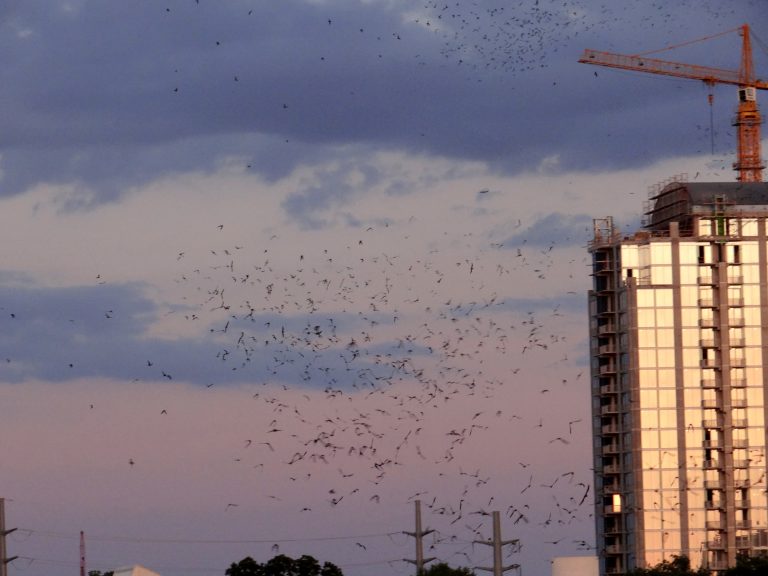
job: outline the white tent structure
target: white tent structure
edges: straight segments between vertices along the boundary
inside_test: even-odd
[[[113,571],[114,576],[160,576],[159,574],[148,569],[140,565],[134,565],[132,566],[119,568]]]

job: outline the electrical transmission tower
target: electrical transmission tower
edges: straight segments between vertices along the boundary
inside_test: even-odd
[[[501,576],[506,571],[514,569],[520,570],[520,564],[512,564],[507,566],[503,566],[502,561],[502,545],[513,545],[512,553],[520,552],[520,544],[518,539],[503,541],[501,536],[500,519],[500,514],[497,510],[492,512],[493,524],[493,536],[492,540],[486,541],[474,541],[477,543],[492,546],[494,563],[493,567],[475,567],[475,569],[488,571],[493,573],[493,576]]]
[[[415,538],[416,548],[415,550],[416,556],[415,560],[411,559],[403,559],[407,562],[410,562],[416,566],[416,572],[417,576],[422,573],[425,564],[435,559],[436,558],[424,558],[423,549],[423,536],[435,531],[431,529],[422,530],[421,513],[421,500],[415,500],[415,532],[410,532],[404,531],[404,534],[411,536]]]
[[[17,558],[17,556],[7,557],[6,550],[6,536],[16,530],[16,528],[10,529],[5,529],[5,517],[4,498],[0,498],[0,576],[7,576],[7,564]]]

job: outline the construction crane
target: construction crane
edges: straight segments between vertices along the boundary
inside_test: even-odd
[[[757,100],[757,90],[768,90],[768,82],[755,78],[753,66],[749,26],[745,23],[741,27],[701,39],[670,47],[674,48],[739,30],[742,37],[742,48],[740,69],[736,71],[674,62],[645,57],[652,52],[634,55],[624,55],[587,49],[578,62],[583,63],[697,80],[703,81],[711,87],[718,83],[738,86],[738,108],[733,125],[737,127],[737,160],[732,166],[738,173],[737,180],[744,182],[761,182],[764,165],[761,158],[760,124],[761,120]]]

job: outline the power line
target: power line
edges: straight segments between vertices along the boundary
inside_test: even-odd
[[[221,544],[267,544],[301,542],[312,542],[346,540],[383,537],[390,537],[401,534],[401,532],[386,532],[384,533],[377,533],[350,535],[295,538],[223,539],[188,539],[154,538],[118,536],[94,536],[89,534],[88,540],[144,544],[210,544],[214,545]],[[36,535],[66,539],[78,539],[79,535],[53,531],[49,531],[26,528],[18,528],[31,535]]]

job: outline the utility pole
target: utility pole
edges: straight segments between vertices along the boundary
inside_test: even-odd
[[[416,566],[416,574],[418,576],[423,572],[425,564],[435,559],[434,557],[428,558],[424,558],[423,549],[423,536],[424,536],[434,531],[433,529],[422,530],[421,513],[421,500],[415,500],[415,532],[410,532],[404,531],[404,534],[414,537],[416,544],[416,560],[404,559],[404,560],[413,564]]]
[[[80,576],[86,576],[86,563],[85,544],[84,531],[80,531]]]
[[[510,545],[514,546],[512,552],[519,552],[520,548],[520,544],[518,539],[502,541],[500,523],[500,514],[497,510],[492,512],[493,522],[493,539],[488,541],[475,541],[475,543],[493,546],[494,564],[492,568],[486,567],[474,567],[477,569],[492,572],[494,576],[502,576],[503,572],[513,569],[520,569],[520,564],[513,564],[506,566],[502,566],[502,545]]]
[[[5,519],[4,498],[0,498],[0,576],[7,576],[7,564],[17,558],[17,556],[15,556],[8,558],[6,554],[6,536],[16,530],[15,528],[6,531],[5,524]]]

